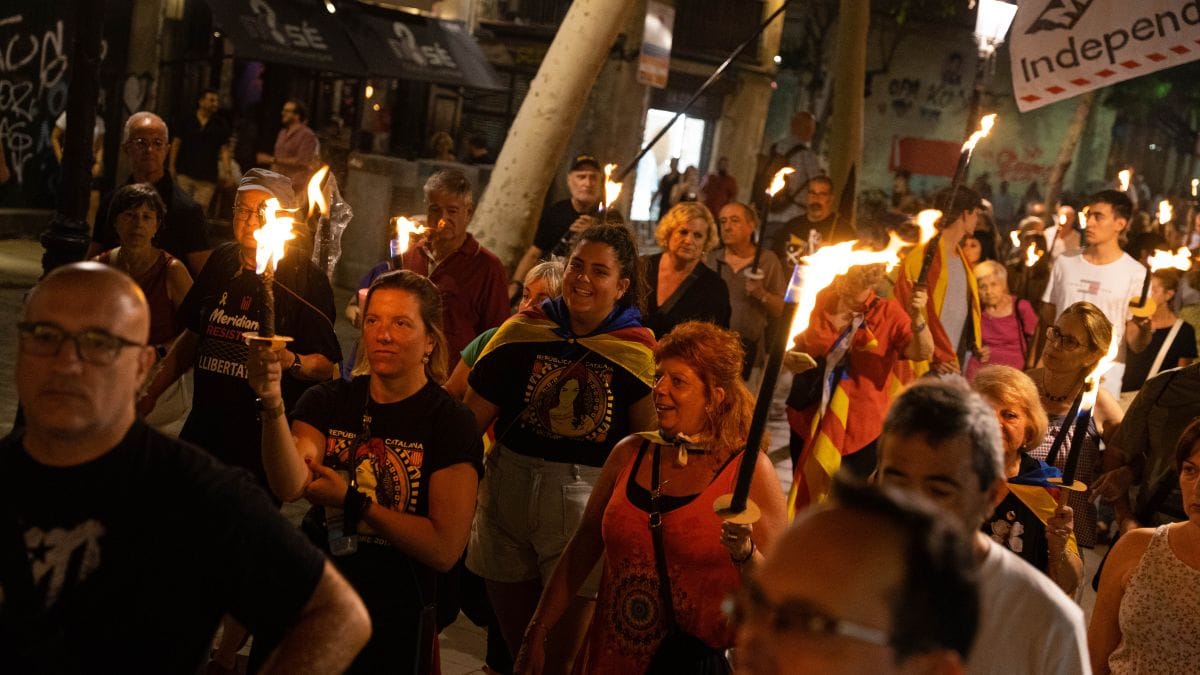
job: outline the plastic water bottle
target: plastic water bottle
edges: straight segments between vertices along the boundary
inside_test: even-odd
[[[325,511],[325,523],[328,535],[328,541],[330,553],[335,556],[342,556],[356,553],[358,540],[357,534],[344,532],[344,512],[342,508],[326,506]],[[349,481],[349,472],[342,470],[336,471],[344,480]]]

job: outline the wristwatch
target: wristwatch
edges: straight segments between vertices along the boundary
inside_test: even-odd
[[[293,351],[293,361],[288,368],[289,373],[294,377],[299,377],[302,367],[301,356]]]

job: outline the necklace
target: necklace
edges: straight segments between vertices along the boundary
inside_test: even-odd
[[[1066,394],[1060,396],[1056,396],[1050,393],[1046,380],[1046,371],[1043,369],[1042,374],[1041,390],[1046,399],[1052,402],[1059,403],[1065,402],[1071,399],[1075,392],[1075,390],[1078,385],[1072,385]]]

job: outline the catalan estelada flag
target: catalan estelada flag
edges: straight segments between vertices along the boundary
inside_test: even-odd
[[[850,399],[843,385],[847,377],[845,368],[835,368],[833,375],[837,381],[833,383],[827,406],[812,418],[810,433],[793,473],[793,480],[788,499],[788,516],[790,521],[797,512],[812,504],[820,503],[829,493],[833,476],[840,466],[850,411]],[[801,415],[799,411],[788,409],[789,417]]]
[[[943,249],[938,245],[930,264],[927,280],[929,298],[926,312],[930,330],[934,339],[934,362],[956,364],[961,371],[962,364],[957,359],[957,345],[951,344],[946,330],[941,323],[939,310],[946,301],[949,280]],[[919,244],[911,249],[898,269],[893,296],[906,308],[911,300],[914,287],[917,283],[927,244]],[[967,291],[968,297],[962,299],[969,305],[973,344],[976,353],[982,347],[981,312],[977,283],[960,246],[955,252],[966,272]],[[903,381],[911,381],[912,377],[922,375],[929,370],[930,362],[915,362],[908,364],[898,365],[898,377]]]
[[[1007,480],[1007,486],[1011,493],[1021,501],[1046,526],[1058,506],[1058,500],[1062,488],[1060,483],[1053,482],[1052,478],[1061,480],[1062,476],[1061,470],[1040,460],[1036,460],[1037,466]],[[1078,556],[1078,548],[1074,531],[1067,540],[1067,549]]]
[[[586,336],[575,336],[571,330],[568,311],[561,297],[544,301],[541,306],[520,312],[504,323],[482,351],[477,362],[489,357],[500,346],[513,343],[558,342],[572,342],[598,354],[642,381],[649,387],[653,387],[655,365],[652,351],[655,344],[653,333],[640,324],[640,311],[633,307],[617,307],[596,331]]]

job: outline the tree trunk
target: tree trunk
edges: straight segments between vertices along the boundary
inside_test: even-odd
[[[869,0],[840,0],[833,79],[833,107],[829,125],[829,142],[830,176],[833,182],[836,203],[840,203],[848,190],[851,195],[856,193],[856,176],[861,173],[860,167],[863,149],[864,98],[867,42],[870,18]],[[855,223],[855,206],[851,204],[849,212],[841,215],[850,219],[846,222]]]
[[[631,3],[624,0],[575,0],[569,9],[512,124],[474,218],[476,235],[482,243],[510,265],[519,259],[532,238],[545,193],[553,178],[566,168],[563,154],[592,88],[606,60]]]
[[[40,239],[45,251],[42,261],[43,271],[47,273],[60,265],[79,260],[84,256],[88,243],[88,225],[86,219],[92,182],[93,146],[93,132],[99,94],[102,31],[105,0],[78,0],[75,4],[76,31],[69,64],[70,76],[67,99],[67,126],[63,143],[62,174],[60,189],[59,210]]]
[[[1079,141],[1084,131],[1098,92],[1094,90],[1079,97],[1074,115],[1068,128],[1048,181],[1046,198],[1047,214],[1051,214],[1061,194],[1065,175],[1072,161]]]

